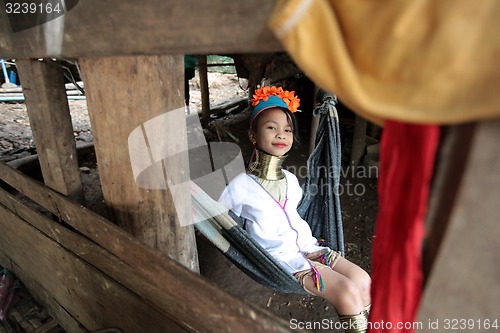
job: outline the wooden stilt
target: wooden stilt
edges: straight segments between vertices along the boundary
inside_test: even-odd
[[[43,61],[23,59],[19,59],[16,63],[21,80],[31,126],[45,184],[63,194],[83,204],[84,198],[81,177],[79,172],[76,146],[65,88],[62,70],[58,63],[50,60]]]
[[[382,131],[382,127],[381,127],[374,123],[370,123],[370,127],[369,132],[370,137],[372,137],[372,138],[380,141],[380,136]]]
[[[310,136],[309,141],[310,139],[309,146],[309,155],[311,154],[315,147],[315,140],[317,129],[319,125],[320,116],[317,116],[311,115],[312,119],[311,120],[311,129]]]
[[[427,214],[426,223],[427,234],[423,256],[423,261],[424,279],[428,278],[440,248],[450,220],[450,215],[456,202],[458,192],[469,153],[474,132],[475,124],[469,123],[470,124],[457,125],[445,127],[443,133],[444,138],[442,146],[439,153],[429,204],[429,209]]]
[[[208,56],[204,55],[198,57],[198,64],[200,83],[201,96],[202,108],[202,121],[204,125],[208,124],[210,117],[210,98],[208,82],[207,58]]]
[[[355,118],[354,129],[351,152],[351,165],[355,170],[360,163],[365,149],[366,141],[367,120],[360,116],[356,114]]]
[[[311,154],[315,147],[315,140],[317,129],[319,125],[320,116],[315,116],[311,113],[311,125],[309,143],[309,155]],[[317,99],[318,92],[319,88],[315,86],[314,91],[314,93],[312,109],[313,110],[315,109],[318,102]]]
[[[81,59],[81,67],[83,72],[100,176],[104,198],[109,209],[111,219],[144,243],[156,249],[194,271],[199,271],[194,232],[192,225],[181,227],[179,213],[190,208],[190,200],[183,207],[175,207],[172,194],[168,188],[142,188],[135,181],[128,140],[130,134],[137,128],[145,130],[144,124],[153,118],[184,107],[184,95],[181,88],[184,84],[183,56],[141,56],[139,57],[101,58]],[[144,150],[149,159],[148,152],[156,149],[176,147],[184,151],[159,168],[158,181],[166,181],[164,176],[175,184],[182,181],[189,169],[187,150],[187,136],[164,132],[159,128],[159,134],[154,138],[146,135]],[[175,125],[185,132],[186,124],[181,122],[186,118],[179,118]]]

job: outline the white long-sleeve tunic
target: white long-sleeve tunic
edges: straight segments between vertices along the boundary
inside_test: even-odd
[[[297,207],[302,195],[302,190],[295,175],[283,169],[287,183],[287,199],[283,207],[255,180],[249,175],[243,173],[235,177],[226,188],[219,199],[220,203],[245,220],[245,228],[251,237],[255,240],[275,258],[279,261],[290,274],[300,271],[312,268],[303,254],[319,251],[327,248],[316,245],[317,241],[312,235],[309,225],[300,216],[297,211]]]

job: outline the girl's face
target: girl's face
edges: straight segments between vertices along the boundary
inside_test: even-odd
[[[255,132],[250,128],[249,135],[250,141],[255,144],[258,149],[274,156],[281,156],[286,154],[291,149],[293,142],[293,130],[291,125],[291,121],[283,110],[279,108],[272,108],[262,112],[258,117]]]

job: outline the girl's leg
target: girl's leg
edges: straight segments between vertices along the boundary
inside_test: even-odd
[[[358,266],[349,261],[341,256],[333,268],[333,270],[351,280],[357,287],[360,293],[364,308],[368,307],[371,303],[370,291],[371,279],[368,273]]]
[[[367,316],[364,301],[361,295],[358,285],[349,278],[327,267],[320,270],[321,275],[324,285],[324,289],[322,292],[317,290],[311,275],[307,275],[303,280],[304,286],[308,291],[325,299],[335,307],[338,313],[344,330],[349,333],[361,333],[366,332],[367,326]]]
[[[339,315],[351,315],[361,313],[365,307],[364,301],[361,295],[359,287],[349,278],[329,268],[326,267],[320,270],[321,275],[324,285],[324,289],[322,292],[317,290],[315,286],[314,281],[311,275],[304,278],[303,282],[306,289],[310,292],[325,299],[326,300],[335,307]]]

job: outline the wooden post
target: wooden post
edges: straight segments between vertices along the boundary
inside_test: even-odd
[[[498,146],[500,138],[500,119],[478,122],[474,129],[469,153],[459,185],[457,189],[453,206],[448,214],[449,220],[447,229],[427,282],[421,303],[418,321],[426,325],[437,321],[441,331],[446,323],[450,327],[464,324],[462,319],[466,321],[471,331],[488,331],[494,321],[498,324],[498,310],[500,306],[499,272],[496,263],[500,262],[500,225],[498,221],[498,199],[500,195],[500,156]],[[434,327],[425,326],[424,332]]]
[[[309,155],[312,153],[315,147],[315,141],[317,130],[319,125],[320,115],[316,116],[315,115],[311,113],[311,125],[309,143]],[[323,102],[322,100],[318,101],[318,94],[319,88],[315,85],[314,92],[312,110],[315,110],[319,102]]]
[[[381,131],[382,133],[382,127],[374,123],[371,123],[370,121],[370,126],[369,133],[370,137],[371,137],[379,141],[380,141]]]
[[[311,115],[311,123],[310,136],[309,141],[310,139],[309,146],[309,155],[312,153],[315,147],[315,139],[317,131],[319,125],[320,115],[317,116]]]
[[[78,167],[78,162],[76,146],[66,93],[63,74],[59,63],[49,60],[42,61],[25,59],[18,59],[16,63],[22,83],[29,118],[45,184],[59,192],[83,204],[84,200],[84,195],[80,173]]]
[[[351,165],[355,170],[359,165],[365,148],[366,140],[367,120],[360,116],[356,114],[355,118],[353,138],[352,142],[351,155]]]
[[[210,117],[210,98],[208,80],[207,59],[207,55],[198,56],[198,64],[200,84],[201,95],[202,109],[202,121],[205,126],[208,124]]]
[[[423,262],[424,280],[428,278],[447,230],[451,213],[454,207],[469,154],[475,127],[474,123],[443,127],[443,141],[438,158],[435,175],[434,176],[426,222],[427,235],[423,255]]]
[[[153,189],[141,188],[134,177],[129,151],[128,136],[137,128],[144,127],[145,122],[173,110],[184,109],[184,79],[183,56],[141,56],[135,57],[84,58],[80,61],[84,79],[100,177],[104,198],[110,212],[110,218],[141,241],[182,264],[193,271],[199,272],[194,230],[191,224],[181,228],[179,213],[183,209],[176,209],[171,192],[167,189]],[[147,142],[148,147],[185,147],[185,153],[176,155],[175,161],[170,161],[167,169],[165,164],[159,177],[165,176],[175,182],[181,180],[189,168],[187,149],[187,137],[165,132],[153,142]],[[181,121],[177,126],[186,129],[186,124]]]

